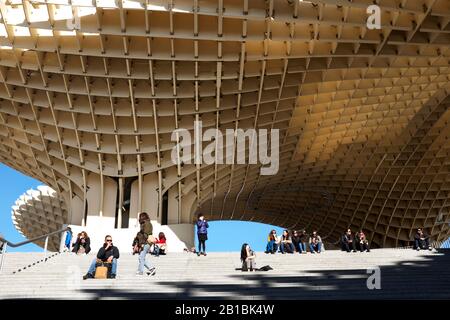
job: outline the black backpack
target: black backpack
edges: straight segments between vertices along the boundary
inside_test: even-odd
[[[258,271],[266,271],[273,270],[273,268],[268,265],[264,266],[258,269]]]

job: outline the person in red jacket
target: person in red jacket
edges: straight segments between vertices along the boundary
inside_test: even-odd
[[[166,246],[166,238],[164,233],[162,232],[160,232],[158,236],[158,239],[156,239],[156,242],[154,246],[154,253],[156,257],[160,255],[158,254],[165,254]]]

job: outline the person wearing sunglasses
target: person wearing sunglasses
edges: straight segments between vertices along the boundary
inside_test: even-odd
[[[97,263],[102,262],[111,264],[111,278],[115,280],[117,273],[117,261],[119,258],[119,249],[113,245],[112,238],[109,234],[105,238],[105,242],[98,252],[96,259],[93,260],[86,275],[83,277],[83,281],[90,278],[94,278]]]

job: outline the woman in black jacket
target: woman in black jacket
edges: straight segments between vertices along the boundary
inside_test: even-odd
[[[83,254],[83,253],[87,254],[91,251],[90,244],[90,239],[88,235],[85,231],[82,231],[77,239],[76,243],[74,245],[72,252],[73,252],[77,254]]]

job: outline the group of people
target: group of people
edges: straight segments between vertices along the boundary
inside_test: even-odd
[[[147,275],[155,275],[156,269],[148,258],[148,253],[153,253],[156,257],[160,254],[165,254],[167,244],[165,234],[161,231],[156,239],[153,235],[153,227],[148,214],[142,211],[139,216],[140,231],[136,235],[133,241],[132,246],[133,254],[138,254],[138,267],[136,273],[138,275],[143,275],[145,267]],[[98,252],[96,257],[92,262],[86,275],[82,276],[84,280],[94,278],[96,267],[100,265],[107,264],[109,268],[109,277],[114,279],[117,274],[117,265],[120,254],[118,248],[114,246],[110,235],[106,235],[104,244]],[[199,243],[199,249],[197,253],[198,256],[202,255],[206,256],[206,246],[208,223],[200,213],[197,222],[197,232]],[[82,232],[78,236],[74,246],[73,252],[82,252],[87,254],[90,250],[90,240],[86,233]]]
[[[165,234],[161,231],[156,238],[153,235],[153,227],[149,216],[146,212],[142,212],[139,216],[140,231],[136,235],[133,241],[132,246],[133,254],[138,254],[138,267],[136,273],[138,275],[143,275],[145,267],[147,270],[147,275],[153,275],[156,273],[156,269],[148,258],[147,254],[152,253],[156,256],[158,256],[165,253],[167,245]],[[96,257],[92,262],[87,273],[82,279],[87,279],[94,278],[96,267],[102,264],[107,264],[109,268],[110,278],[114,279],[117,274],[117,267],[119,256],[120,256],[119,249],[113,245],[112,238],[109,234],[105,238],[105,242],[98,252]]]
[[[88,235],[85,231],[80,232],[77,236],[72,243],[72,232],[69,228],[69,230],[66,235],[65,244],[65,249],[68,251],[72,250],[71,251],[79,255],[85,254],[89,254],[91,250],[90,243],[90,239]]]
[[[341,247],[342,251],[351,252],[357,252],[358,249],[361,252],[370,252],[369,242],[368,241],[366,235],[363,230],[361,230],[355,234],[352,232],[350,228],[348,228],[344,234],[342,236],[340,240],[341,244]]]
[[[295,230],[290,232],[289,230],[284,230],[281,236],[278,236],[276,230],[271,230],[268,236],[266,248],[265,253],[268,254],[268,253],[275,254],[279,250],[283,254],[288,253],[292,254],[296,252],[301,253],[307,253],[307,243],[310,253],[314,254],[317,253],[321,253],[323,246],[321,237],[318,235],[317,231],[313,231],[313,232],[309,237],[304,229],[299,231]]]
[[[323,246],[321,236],[315,230],[309,236],[304,229],[299,231],[295,230],[291,231],[285,229],[280,237],[275,230],[271,230],[268,236],[265,253],[275,254],[279,250],[282,254],[289,253],[306,253],[308,246],[310,254],[321,253]],[[153,227],[148,214],[144,212],[139,215],[140,230],[132,242],[133,254],[139,254],[139,261],[137,275],[143,275],[146,267],[148,276],[156,274],[156,269],[151,263],[147,256],[148,253],[152,252],[157,256],[166,251],[166,238],[163,232],[160,232],[157,238],[153,236]],[[110,267],[110,278],[115,278],[117,274],[117,261],[120,255],[118,248],[114,246],[110,235],[106,235],[104,244],[98,252],[96,258],[92,262],[87,273],[82,279],[94,278],[95,272],[97,265],[107,263]],[[354,234],[349,227],[340,239],[341,249],[347,252],[365,252],[371,252],[365,231],[361,230]],[[199,246],[197,254],[206,256],[206,246],[208,223],[202,214],[199,214],[197,222],[197,231]],[[248,243],[243,243],[241,250],[242,271],[256,271],[255,254]],[[77,237],[73,244],[73,252],[77,254],[87,254],[91,251],[90,244],[90,239],[86,232],[82,231]],[[414,250],[427,249],[431,249],[429,242],[429,236],[419,227],[414,238]],[[70,235],[66,237],[66,246],[70,251]]]
[[[142,212],[139,216],[140,229],[132,243],[132,250],[133,254],[138,254],[138,267],[136,273],[138,275],[144,275],[144,268],[147,269],[147,275],[155,275],[156,269],[148,258],[147,254],[151,253],[158,257],[161,254],[165,254],[167,245],[165,234],[161,231],[157,237],[153,236],[153,227],[149,216],[146,212]],[[95,278],[96,267],[106,265],[108,268],[108,277],[112,279],[116,279],[118,261],[120,254],[119,250],[113,243],[112,235],[107,235],[104,240],[104,243],[91,263],[87,273],[83,276],[83,280]],[[90,240],[86,232],[82,231],[77,237],[74,243],[72,252],[79,254],[88,254],[90,250]],[[66,247],[70,250],[70,229],[65,242]]]
[[[278,236],[276,230],[271,230],[268,236],[265,253],[275,254],[279,250],[282,254],[289,253],[306,253],[308,246],[310,253],[320,253],[323,248],[322,238],[320,237],[315,230],[309,237],[304,229],[299,231],[295,230],[294,231],[284,230],[281,236]],[[370,246],[366,234],[362,229],[355,233],[354,234],[349,227],[339,240],[342,251],[351,252],[370,252]],[[429,237],[423,230],[422,228],[418,228],[413,240],[413,249],[418,250],[425,249],[432,250]]]

